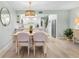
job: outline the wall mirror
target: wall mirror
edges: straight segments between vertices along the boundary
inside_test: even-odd
[[[0,19],[3,26],[6,26],[10,24],[10,17],[11,19],[9,11],[7,8],[1,8],[0,13]]]

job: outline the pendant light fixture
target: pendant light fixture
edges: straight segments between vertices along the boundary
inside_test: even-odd
[[[25,11],[25,16],[35,16],[35,12],[36,11],[32,10],[31,6],[32,2],[30,0],[29,5],[29,9]]]

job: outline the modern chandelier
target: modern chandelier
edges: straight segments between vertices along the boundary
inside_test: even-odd
[[[29,9],[25,11],[25,16],[35,16],[35,11],[31,9],[31,4],[32,2],[30,0],[29,5]]]

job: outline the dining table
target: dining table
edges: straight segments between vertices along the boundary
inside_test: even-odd
[[[27,32],[30,36],[30,41],[29,39],[30,47],[33,47],[34,43],[34,41],[33,36],[35,32],[40,31],[38,30],[33,30],[32,33],[28,30],[21,30],[23,31],[19,31],[12,33],[13,41],[13,43],[16,43],[18,33],[23,32]],[[44,32],[47,36],[49,36],[48,33]]]

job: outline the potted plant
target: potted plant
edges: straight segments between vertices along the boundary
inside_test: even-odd
[[[67,28],[64,32],[65,38],[66,36],[67,40],[71,40],[73,36],[73,30],[71,28]]]

